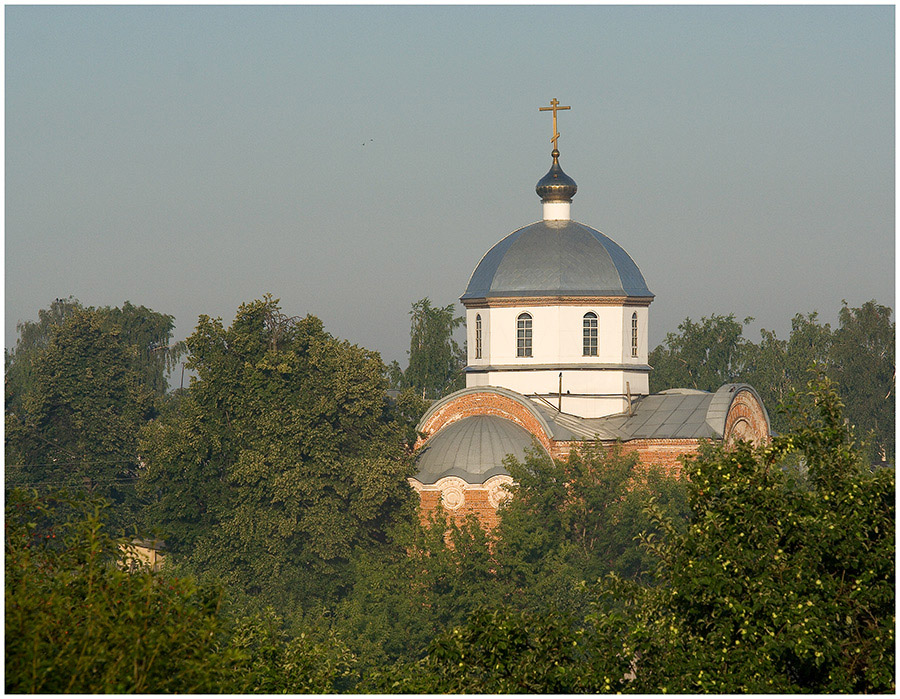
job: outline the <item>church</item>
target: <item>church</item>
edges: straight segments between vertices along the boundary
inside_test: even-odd
[[[473,514],[488,527],[497,523],[497,509],[512,479],[502,463],[507,454],[522,460],[526,449],[536,445],[555,459],[566,459],[571,450],[588,443],[607,445],[621,443],[624,451],[637,453],[641,463],[661,465],[677,474],[682,456],[696,452],[702,440],[765,442],[771,431],[768,414],[756,390],[745,384],[725,384],[713,393],[689,389],[675,389],[649,394],[648,334],[650,306],[654,298],[637,264],[622,247],[601,232],[571,218],[571,205],[578,186],[559,166],[557,111],[571,109],[555,100],[541,110],[553,112],[552,165],[535,187],[543,208],[541,220],[513,231],[487,251],[475,268],[460,300],[466,310],[467,356],[466,387],[435,402],[420,420],[416,475],[409,482],[419,494],[423,518],[440,506],[455,520]]]

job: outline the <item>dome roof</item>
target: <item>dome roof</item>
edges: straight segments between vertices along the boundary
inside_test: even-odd
[[[637,265],[621,247],[602,233],[586,225],[570,220],[544,220],[516,230],[498,243],[485,254],[473,273],[462,300],[497,297],[534,296],[623,296],[653,298]]]
[[[487,415],[477,415],[459,420],[438,431],[423,445],[417,457],[417,471],[415,478],[423,484],[432,484],[447,476],[456,476],[472,484],[483,483],[493,476],[508,473],[503,464],[503,459],[510,453],[520,460],[524,460],[525,450],[534,445],[533,437],[528,431],[508,419]]]

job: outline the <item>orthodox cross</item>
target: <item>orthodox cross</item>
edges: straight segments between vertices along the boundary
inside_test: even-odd
[[[555,98],[553,98],[550,103],[551,106],[547,107],[540,107],[538,111],[552,111],[553,115],[553,137],[550,139],[554,146],[554,150],[558,150],[558,142],[559,134],[557,130],[557,111],[562,110],[567,110],[571,108],[570,106],[559,106],[559,101]]]

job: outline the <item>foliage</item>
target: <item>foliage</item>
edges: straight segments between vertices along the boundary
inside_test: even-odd
[[[653,571],[652,559],[639,545],[638,536],[654,527],[645,510],[651,500],[670,514],[675,522],[686,514],[685,486],[658,467],[640,466],[636,454],[625,454],[619,445],[604,449],[584,445],[582,449],[570,453],[568,460],[553,460],[541,450],[530,450],[523,464],[508,458],[507,468],[516,482],[510,489],[512,496],[503,504],[496,548],[498,574],[511,589],[511,595],[518,605],[535,610],[552,606],[575,613],[587,604],[586,590],[580,582],[593,581],[611,572],[634,579]]]
[[[893,461],[895,450],[895,410],[896,392],[895,323],[891,321],[892,310],[869,300],[859,308],[850,308],[844,303],[839,314],[840,327],[835,331],[832,352],[833,367],[831,375],[839,386],[840,396],[846,407],[846,413],[861,435],[870,439],[876,451]]]
[[[797,314],[792,320],[792,328],[788,340],[779,340],[773,331],[761,330],[761,340],[758,346],[751,345],[746,370],[741,380],[754,386],[768,408],[772,429],[779,433],[789,428],[786,413],[780,409],[789,399],[793,391],[804,386],[809,379],[810,366],[817,365],[824,368],[829,365],[833,339],[830,324],[819,325],[817,312],[805,315]]]
[[[447,519],[439,509],[425,526],[407,522],[393,534],[394,547],[360,552],[355,561],[353,589],[337,609],[337,629],[350,640],[364,677],[395,662],[409,670],[425,654],[432,640],[467,623],[468,616],[480,609],[506,609],[509,614],[530,613],[529,629],[551,609],[567,619],[580,619],[592,596],[583,581],[593,581],[614,569],[635,577],[650,568],[636,536],[653,525],[643,510],[653,495],[674,514],[685,508],[682,485],[652,469],[636,469],[637,460],[617,448],[571,455],[569,461],[552,462],[543,451],[530,452],[523,465],[511,458],[506,465],[518,482],[513,496],[501,510],[501,524],[492,532],[487,532],[473,519],[461,525]],[[422,691],[465,691],[436,685]],[[391,692],[390,684],[369,687]],[[381,677],[405,677],[404,670]]]
[[[665,342],[650,353],[649,361],[654,370],[650,375],[650,391],[654,392],[673,387],[682,387],[715,392],[722,384],[735,381],[742,374],[748,342],[742,335],[743,329],[753,318],[747,318],[741,322],[736,321],[733,314],[725,316],[715,315],[703,317],[698,324],[687,317],[678,327],[679,333],[667,333]]]
[[[316,634],[305,631],[293,635],[285,630],[283,618],[270,606],[261,612],[251,615],[238,617],[228,628],[228,641],[223,651],[234,658],[228,676],[217,689],[231,693],[282,694],[334,693],[338,686],[354,679],[355,658],[344,643],[333,634],[327,632]]]
[[[797,314],[792,320],[792,327],[788,340],[779,339],[773,332],[763,329],[758,345],[742,337],[743,325],[730,316],[712,316],[695,323],[688,318],[679,327],[679,333],[668,333],[665,343],[652,350],[649,360],[654,369],[650,376],[650,389],[654,392],[676,387],[688,387],[715,392],[724,382],[747,382],[756,388],[768,410],[773,430],[781,433],[790,427],[783,408],[793,391],[802,391],[808,380],[811,367],[817,364],[837,384],[847,417],[865,441],[869,459],[893,462],[895,446],[895,326],[890,308],[869,300],[859,308],[849,308],[845,302],[839,314],[840,326],[835,330],[819,321],[817,313]]]
[[[611,662],[609,658],[598,655],[594,644],[587,642],[585,629],[574,627],[571,618],[553,612],[535,613],[503,607],[493,609],[479,608],[461,625],[443,632],[430,644],[427,656],[419,662],[402,665],[376,673],[366,688],[383,693],[457,694],[468,693],[481,694],[490,693],[509,694],[548,693],[559,694],[593,691],[592,678]]]
[[[168,388],[167,375],[175,368],[186,351],[186,345],[182,342],[171,343],[174,320],[173,316],[154,312],[142,306],[135,306],[126,300],[121,308],[115,307],[106,307],[98,309],[104,320],[104,327],[117,330],[122,341],[129,349],[129,354],[133,367],[141,374],[144,384],[158,396],[164,395]]]
[[[77,311],[85,311],[99,318],[103,328],[117,335],[119,341],[123,346],[129,362],[141,375],[143,383],[157,396],[162,396],[167,390],[167,374],[178,363],[186,348],[183,343],[171,343],[174,318],[125,301],[121,308],[114,307],[86,308],[73,296],[63,299],[55,299],[48,309],[38,310],[38,321],[26,321],[16,324],[19,335],[15,348],[5,351],[7,410],[18,408],[23,398],[33,387],[33,365],[42,352],[48,347],[54,333],[68,322]]]
[[[8,411],[6,417],[7,484],[40,487],[82,487],[93,493],[110,498],[117,504],[116,522],[121,525],[133,523],[137,505],[133,486],[139,467],[137,455],[137,431],[154,413],[153,395],[132,363],[117,331],[105,328],[102,313],[76,307],[69,310],[61,324],[50,328],[47,344],[33,355],[30,371],[30,389],[22,398],[17,409]]]
[[[15,348],[5,349],[5,386],[7,411],[20,410],[23,398],[33,383],[32,373],[35,359],[48,345],[52,331],[61,326],[76,310],[83,309],[79,301],[70,295],[67,299],[56,298],[47,309],[41,309],[38,313],[39,318],[37,322],[32,321],[18,322],[17,329],[19,336]]]
[[[228,658],[216,652],[220,595],[187,579],[168,578],[143,570],[128,573],[123,568],[122,540],[111,538],[103,524],[104,504],[100,500],[58,495],[41,498],[23,491],[13,491],[7,500],[5,569],[6,647],[6,691],[10,693],[91,693],[202,692],[226,675]]]
[[[377,669],[395,662],[413,662],[424,654],[430,641],[444,629],[463,622],[468,614],[481,605],[500,603],[502,591],[496,580],[490,537],[474,519],[462,524],[451,522],[439,512],[424,527],[415,521],[401,522],[392,533],[392,546],[360,550],[354,558],[353,587],[336,610],[336,625],[342,636],[348,639],[359,659],[361,675],[367,676]]]
[[[130,565],[125,539],[110,538],[105,525],[108,502],[60,493],[42,497],[17,489],[6,504],[6,691],[13,693],[212,693],[295,693],[332,692],[353,673],[354,657],[334,634],[306,631],[287,633],[282,618],[271,609],[255,615],[233,616],[219,586],[199,586],[191,577],[178,577]]]
[[[377,675],[373,684],[381,692],[565,692],[708,693],[894,692],[894,475],[891,469],[868,469],[841,415],[841,405],[835,388],[823,378],[792,404],[794,431],[763,447],[708,445],[687,465],[690,520],[686,527],[651,503],[660,531],[644,538],[659,563],[654,580],[626,580],[611,574],[593,592],[593,610],[584,617],[548,606],[534,613],[499,604],[473,613],[463,624],[445,630],[432,642],[424,660],[400,665]],[[557,483],[552,479],[541,489],[554,502]],[[804,469],[793,469],[794,456],[801,456]]]
[[[412,494],[405,480],[412,468],[404,443],[406,426],[385,394],[384,368],[376,354],[331,337],[316,317],[290,318],[281,313],[277,301],[267,298],[241,306],[230,329],[204,315],[187,341],[191,354],[188,366],[198,374],[181,399],[178,411],[149,425],[140,444],[148,466],[140,487],[150,500],[147,523],[161,527],[173,553],[187,559],[192,569],[217,577],[232,588],[288,608],[340,595],[355,547],[383,543],[390,524],[413,509]]]
[[[824,379],[804,396],[813,409],[796,406],[795,433],[782,436],[765,448],[710,446],[689,466],[691,525],[683,532],[659,518],[667,536],[653,545],[661,563],[658,573],[662,584],[652,587],[618,584],[611,587],[619,608],[601,607],[594,620],[600,625],[631,629],[621,648],[636,664],[636,676],[626,689],[639,692],[820,692],[889,692],[894,690],[894,478],[892,470],[869,471],[843,421],[836,389]],[[808,476],[781,467],[794,452],[802,457]]]
[[[462,323],[465,318],[455,316],[454,304],[435,308],[427,297],[412,304],[411,317],[409,362],[406,371],[401,374],[396,362],[392,371],[393,380],[401,387],[407,387],[421,393],[422,398],[435,399],[466,386],[462,369],[465,364],[465,354],[453,338],[453,333]]]

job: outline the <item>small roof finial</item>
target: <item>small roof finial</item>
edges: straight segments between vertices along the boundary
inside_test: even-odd
[[[552,123],[553,127],[553,137],[550,139],[554,146],[554,151],[558,151],[558,141],[559,135],[557,128],[557,112],[561,110],[569,110],[571,106],[559,106],[559,102],[557,98],[553,98],[550,103],[551,106],[547,107],[540,107],[538,111],[552,111],[552,115],[553,119]]]
[[[560,135],[557,128],[557,112],[561,110],[569,110],[570,106],[560,106],[558,99],[552,98],[549,107],[540,107],[539,111],[553,111],[553,136],[551,140],[554,146],[551,154],[553,161],[550,171],[536,184],[536,191],[545,205],[545,218],[568,218],[568,205],[577,190],[577,186],[573,179],[564,173],[559,163],[558,139]],[[556,205],[561,203],[565,204],[564,208]],[[551,209],[546,208],[549,203]]]

